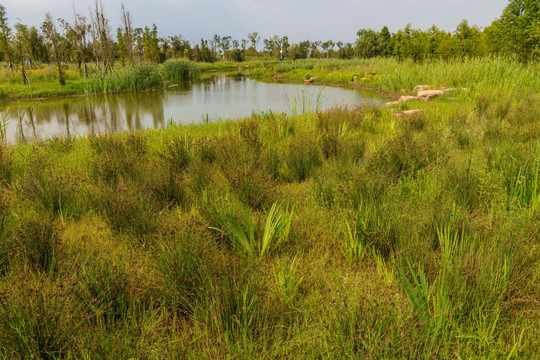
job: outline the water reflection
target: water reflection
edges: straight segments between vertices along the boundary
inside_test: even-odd
[[[218,78],[203,82],[184,85],[161,91],[122,94],[110,96],[76,97],[38,101],[1,104],[0,110],[8,115],[7,137],[9,142],[21,141],[26,142],[58,136],[68,136],[110,132],[131,131],[147,128],[160,128],[166,126],[166,122],[184,123],[199,122],[206,118],[214,120],[245,117],[257,112],[269,110],[282,112],[290,110],[291,104],[286,101],[296,97],[301,92],[301,96],[311,101],[321,92],[321,87],[275,83],[264,83],[245,78]],[[380,104],[385,100],[373,97],[352,89],[326,87],[322,89],[323,97],[322,107],[329,107],[338,104],[360,105],[370,102]]]

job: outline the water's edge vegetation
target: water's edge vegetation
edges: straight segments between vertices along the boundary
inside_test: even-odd
[[[540,267],[540,79],[536,67],[495,59],[415,64],[384,59],[282,63],[277,62],[242,70],[253,76],[299,79],[317,76],[317,81],[366,83],[385,91],[411,93],[415,84],[453,87],[457,90],[431,102],[418,101],[396,105],[397,110],[420,108],[424,113],[408,118],[395,118],[391,108],[334,109],[324,112],[290,116],[270,112],[235,121],[183,126],[170,125],[167,129],[52,140],[0,147],[0,354],[7,358],[300,358],[463,358],[533,358],[539,353]]]

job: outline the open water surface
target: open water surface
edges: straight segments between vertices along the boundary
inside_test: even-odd
[[[382,105],[386,100],[376,94],[349,88],[296,84],[259,82],[252,79],[240,77],[223,77],[201,82],[192,83],[164,90],[112,95],[51,99],[36,101],[9,102],[0,105],[0,110],[7,121],[7,142],[27,142],[48,138],[110,132],[117,132],[150,128],[162,128],[172,123],[195,123],[207,121],[218,121],[248,117],[254,113],[269,112],[301,113],[337,106],[360,106],[368,104]]]

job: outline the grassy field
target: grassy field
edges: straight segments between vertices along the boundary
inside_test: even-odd
[[[242,120],[82,138],[64,139],[0,147],[0,358],[164,359],[276,359],[532,359],[540,354],[540,106],[538,69],[494,59],[449,63],[416,64],[385,61],[269,63],[252,71],[293,80],[318,75],[318,81],[342,83],[368,72],[377,73],[357,82],[386,91],[411,93],[415,84],[456,87],[460,90],[430,102],[400,104],[399,109],[423,108],[424,114],[397,119],[389,108],[341,109],[295,116],[266,113]]]

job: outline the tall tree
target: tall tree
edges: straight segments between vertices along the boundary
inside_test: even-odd
[[[261,38],[259,35],[260,34],[256,31],[253,32],[248,34],[247,36],[253,47],[256,52],[257,50],[257,45]]]
[[[221,36],[221,41],[220,45],[223,53],[223,60],[225,60],[228,51],[229,51],[231,44],[232,37],[230,36],[223,36],[222,38]]]
[[[335,44],[332,40],[328,40],[328,41],[323,42],[321,46],[326,55],[326,56],[328,59],[331,55],[333,51]]]
[[[217,60],[218,53],[218,50],[221,44],[221,38],[219,35],[215,34],[211,40],[210,44],[212,49],[213,55]]]
[[[123,3],[121,5],[121,19],[123,30],[123,40],[125,47],[126,52],[129,59],[132,64],[133,62],[134,35],[133,22],[132,17],[130,11],[125,7]]]
[[[43,36],[34,25],[29,28],[29,44],[30,60],[33,64],[34,61],[49,62],[50,60],[48,50]]]
[[[79,70],[83,69],[82,70],[85,78],[88,77],[88,70],[87,63],[89,60],[90,55],[89,53],[90,51],[88,43],[88,35],[91,30],[91,25],[87,23],[87,18],[82,15],[78,13],[74,10],[74,22],[69,35],[72,39],[75,44],[75,56]]]
[[[144,50],[143,51],[144,57],[149,61],[157,63],[160,59],[159,52],[159,41],[157,27],[154,23],[151,29],[147,27],[144,28],[143,37]]]
[[[27,26],[17,22],[14,27],[15,27],[14,44],[20,61],[21,69],[22,80],[24,85],[30,85],[30,82],[26,73],[25,68],[25,62],[27,61],[29,50],[28,52],[29,36],[29,31]]]
[[[11,49],[10,45],[11,41],[11,30],[8,25],[8,21],[6,13],[4,6],[0,4],[0,45],[4,54],[6,60],[8,64],[8,70],[11,70],[13,76],[13,67],[11,55]]]
[[[537,0],[510,0],[500,19],[500,23],[507,40],[505,43],[510,46],[508,50],[512,54],[513,58],[523,61],[529,60],[534,62],[534,56],[536,47],[534,35],[532,38],[530,33],[534,33],[534,26],[540,19],[540,2]]]
[[[44,34],[50,43],[52,47],[53,53],[57,66],[59,81],[62,86],[67,85],[64,76],[61,65],[61,61],[59,47],[59,35],[54,21],[51,14],[47,12],[42,26],[42,30]]]
[[[91,26],[94,49],[98,66],[103,65],[103,72],[106,73],[113,68],[113,64],[115,55],[114,47],[114,43],[111,38],[111,28],[109,24],[109,21],[105,15],[104,8],[102,0],[94,0],[94,8],[91,12]]]
[[[128,58],[126,45],[125,43],[125,39],[123,31],[121,27],[118,27],[117,30],[117,55],[123,67],[125,67],[126,63],[126,59]]]

